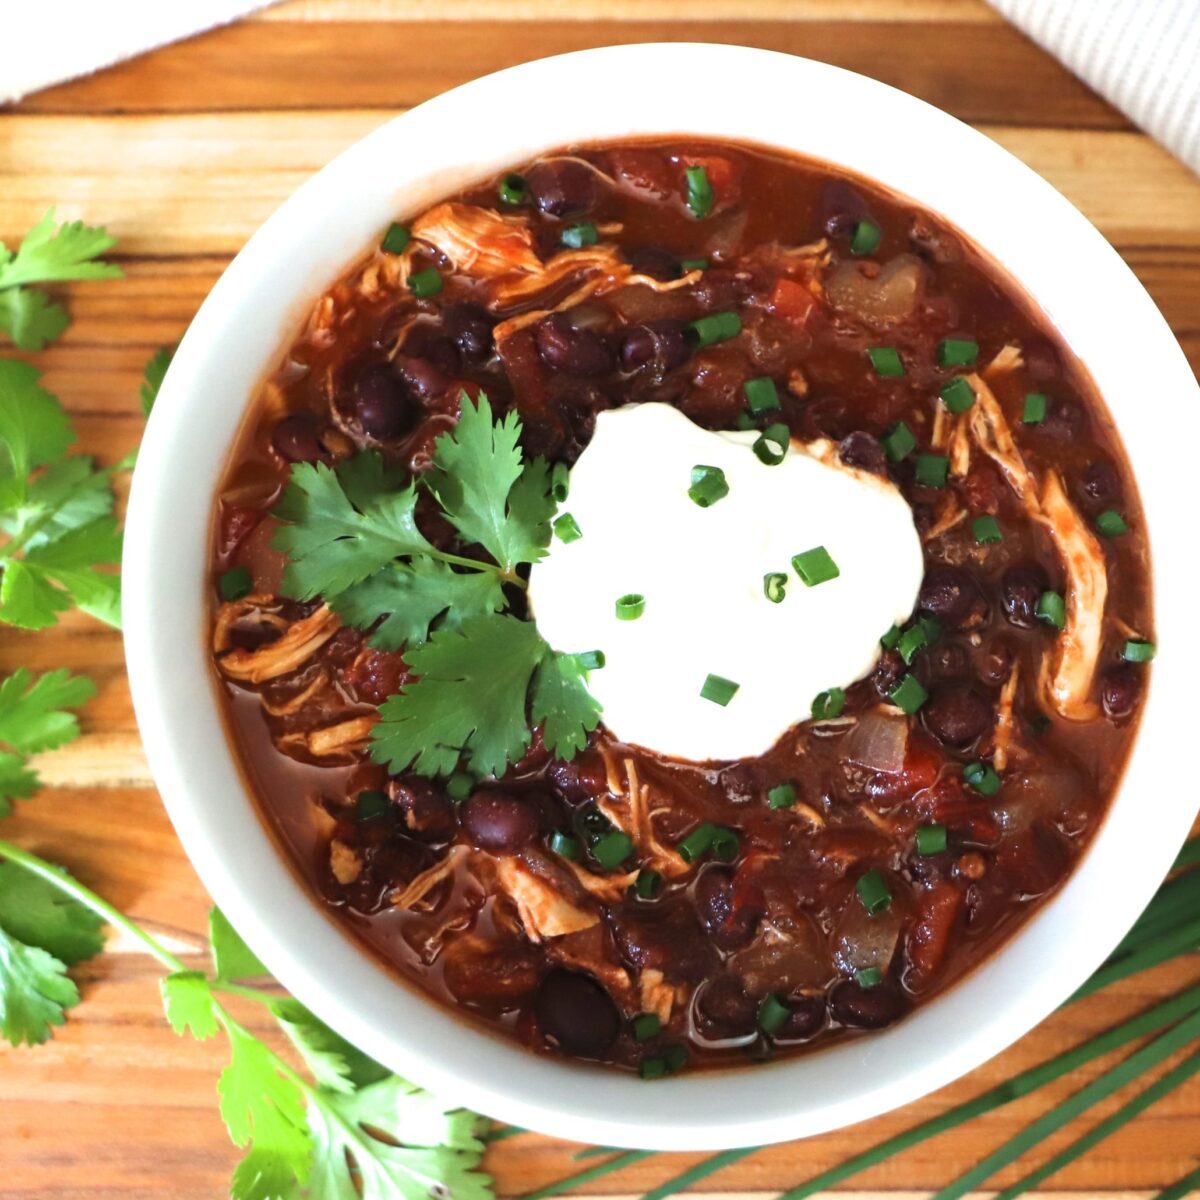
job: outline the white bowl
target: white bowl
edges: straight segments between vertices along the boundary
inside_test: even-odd
[[[907,1103],[974,1069],[1048,1016],[1103,961],[1154,893],[1192,822],[1196,797],[1178,781],[1194,697],[1194,549],[1185,497],[1200,440],[1200,397],[1183,353],[1143,288],[1100,234],[1054,188],[986,137],[920,101],[869,79],[824,64],[760,50],[714,45],[665,44],[612,47],[533,62],[466,84],[393,120],[350,148],[296,192],[256,233],[215,286],[183,340],[148,426],[132,487],[124,559],[126,651],[134,703],[150,766],[184,847],[211,895],[283,984],[328,1023],[378,1060],[446,1097],[499,1119],[573,1140],[618,1146],[698,1150],[767,1143],[820,1133]],[[573,141],[676,132],[742,139],[800,152],[865,174],[945,215],[1004,265],[1031,293],[1091,371],[1124,436],[1155,542],[1155,623],[1160,653],[1135,750],[1110,814],[1075,874],[1020,932],[962,982],[886,1031],[771,1065],[644,1082],[630,1075],[543,1058],[483,1032],[406,986],[356,943],[299,883],[264,829],[223,730],[207,651],[206,575],[213,494],[246,405],[297,331],[309,303],[396,220],[506,165]]]

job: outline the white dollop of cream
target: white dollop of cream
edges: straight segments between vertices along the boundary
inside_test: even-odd
[[[763,754],[790,728],[809,717],[814,696],[830,687],[845,686],[873,669],[882,633],[911,614],[923,574],[921,545],[908,504],[891,482],[840,464],[831,442],[793,443],[783,463],[767,466],[752,452],[756,433],[705,431],[668,404],[648,403],[601,412],[593,436],[570,474],[569,496],[559,509],[572,515],[583,536],[567,544],[555,537],[546,558],[532,567],[529,594],[536,625],[553,648],[568,652],[603,651],[607,665],[589,673],[589,689],[603,707],[603,721],[616,737],[669,757],[698,761],[735,759]],[[793,555],[824,545],[841,572],[837,579],[807,588],[791,566]],[[723,469],[730,492],[705,509],[687,495],[696,464]],[[710,673],[738,683],[738,690],[726,707],[703,698],[700,691]],[[634,621],[616,618],[616,600],[629,592],[645,596],[644,614]],[[765,574],[786,573],[786,596],[775,604],[764,593]]]

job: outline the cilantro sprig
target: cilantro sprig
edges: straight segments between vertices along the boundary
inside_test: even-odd
[[[550,648],[532,623],[507,612],[510,590],[527,588],[522,569],[545,555],[556,505],[545,460],[524,461],[520,445],[521,423],[514,412],[496,421],[486,394],[475,404],[464,395],[458,425],[436,441],[430,472],[404,485],[377,452],[364,452],[332,468],[324,464],[297,464],[274,515],[282,522],[273,543],[288,556],[282,586],[285,594],[305,601],[321,595],[347,624],[370,631],[369,644],[386,651],[403,650],[415,679],[382,705],[370,752],[395,773],[411,768],[428,775],[448,775],[463,766],[477,776],[501,774],[531,745],[530,724],[542,725],[545,745],[561,759],[575,756],[599,721],[599,707],[587,691],[585,674],[576,657]],[[423,500],[436,506],[474,557],[437,547],[422,531],[417,517]]]

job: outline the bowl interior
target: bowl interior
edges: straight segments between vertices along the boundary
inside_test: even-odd
[[[186,850],[213,897],[284,985],[363,1050],[427,1087],[490,1116],[571,1139],[632,1147],[695,1149],[758,1144],[818,1133],[903,1104],[970,1070],[1002,1049],[1053,1010],[1097,967],[1148,901],[1191,824],[1196,801],[1165,776],[1184,737],[1189,566],[1171,547],[1184,537],[1175,481],[1187,477],[1200,430],[1196,383],[1169,329],[1135,278],[1095,229],[1055,190],[993,142],[930,106],[874,81],[813,61],[739,47],[673,44],[616,47],[542,60],[464,85],[389,123],[345,152],[297,192],[256,234],[213,289],[180,347],[148,427],[133,486],[126,537],[125,628],[131,687],[150,765]],[[1137,744],[1112,812],[1066,887],[971,976],[888,1031],[778,1064],[656,1082],[542,1059],[471,1027],[398,981],[334,925],[298,884],[262,825],[231,755],[210,683],[204,594],[209,520],[214,489],[249,398],[292,337],[313,298],[395,220],[501,167],[571,142],[681,132],[751,141],[820,158],[869,176],[945,215],[999,261],[1038,302],[1091,372],[1124,437],[1154,539],[1158,660]],[[1171,437],[1163,438],[1163,409],[1171,411]]]

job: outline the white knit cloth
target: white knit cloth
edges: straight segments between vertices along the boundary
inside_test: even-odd
[[[1197,172],[1200,173],[1200,0],[989,0],[994,7]]]

